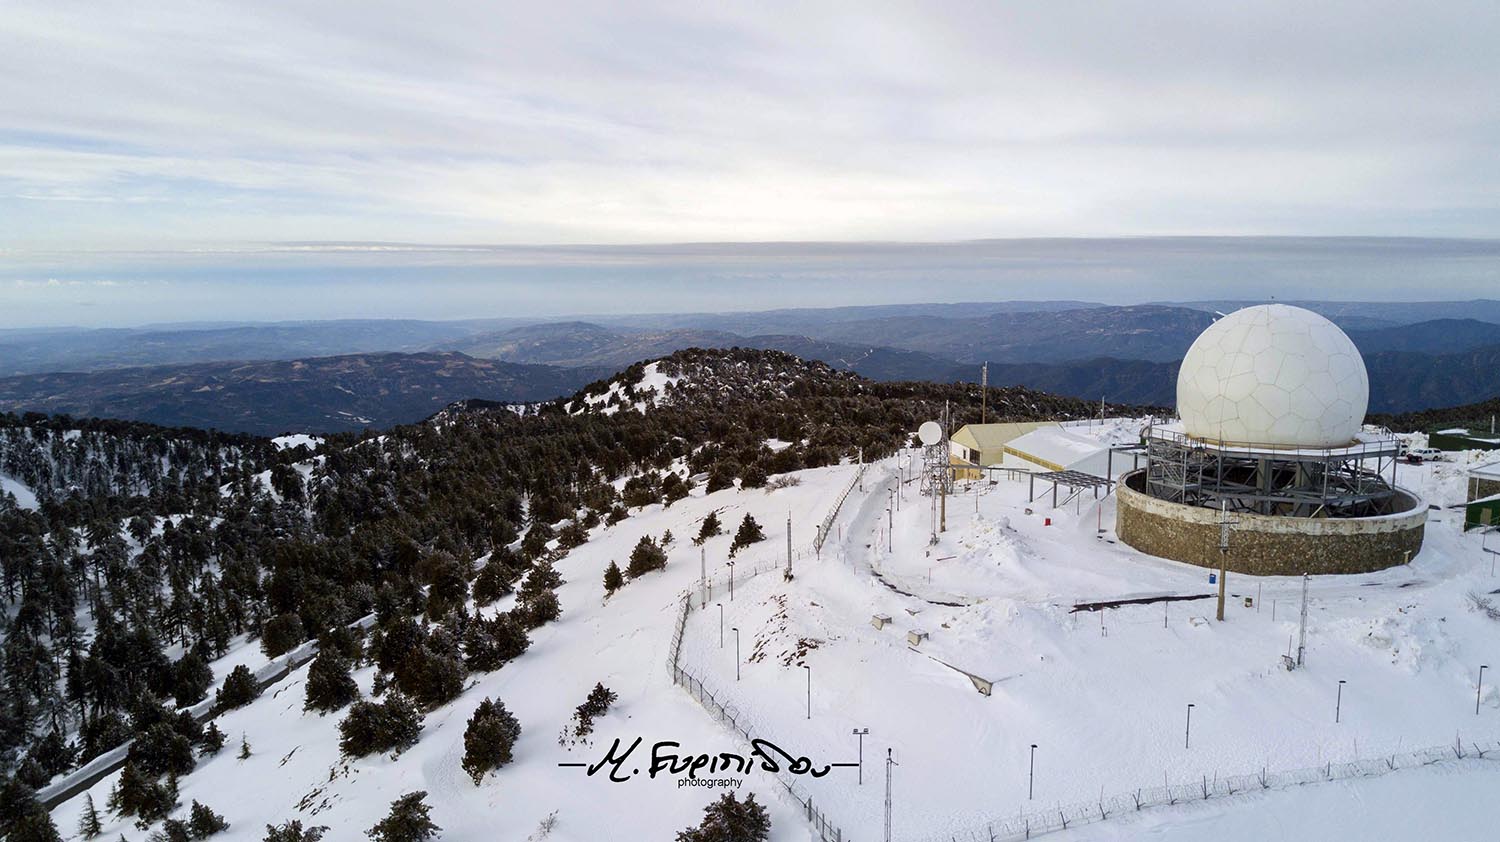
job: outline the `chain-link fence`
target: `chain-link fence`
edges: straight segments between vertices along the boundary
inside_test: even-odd
[[[840,495],[831,510],[818,527],[813,544],[814,554],[820,555],[821,550],[834,526],[836,519],[849,495],[863,480],[867,468],[867,464],[861,463],[855,475]]]
[[[1090,801],[1019,813],[1009,817],[998,818],[965,831],[936,834],[911,842],[1005,842],[1023,839],[1150,808],[1320,782],[1372,777],[1447,761],[1500,759],[1500,740],[1462,741],[1456,738],[1453,744],[1385,754],[1339,763],[1329,762],[1319,766],[1280,771],[1267,770],[1225,777],[1205,776],[1193,781],[1140,789]]]
[[[693,595],[685,595],[682,599],[673,637],[668,654],[667,667],[675,683],[682,687],[717,721],[733,730],[749,744],[754,738],[749,717],[735,706],[727,693],[721,691],[717,694],[707,686],[697,674],[682,664],[681,648],[689,615],[692,610]],[[811,794],[804,793],[794,777],[781,770],[772,776],[800,806],[808,822],[821,842],[849,842],[843,833],[813,801]]]

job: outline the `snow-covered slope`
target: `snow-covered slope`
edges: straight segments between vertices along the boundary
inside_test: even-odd
[[[1363,576],[1321,577],[1312,582],[1307,667],[1288,673],[1278,663],[1296,629],[1297,580],[1231,575],[1228,622],[1213,622],[1211,600],[1157,603],[1075,614],[1077,602],[1210,592],[1206,570],[1146,557],[1113,539],[1113,498],[1057,509],[1027,500],[1023,481],[961,487],[947,502],[947,529],[930,545],[933,507],[904,476],[905,454],[876,464],[849,497],[820,558],[797,557],[792,582],[773,573],[746,579],[746,569],[783,564],[789,514],[794,550],[804,554],[818,523],[854,475],[854,465],[799,472],[800,484],[771,491],[727,490],[648,508],[613,527],[597,529],[559,563],[563,616],[534,633],[529,652],[496,672],[476,674],[458,700],[427,716],[420,744],[397,758],[342,759],[337,753],[337,717],[302,713],[305,667],[253,704],[219,720],[232,744],[181,781],[183,804],[198,798],[226,815],[235,838],[258,838],[264,825],[294,818],[331,827],[328,839],[359,839],[401,793],[424,789],[446,839],[525,840],[555,811],[554,840],[660,840],[693,823],[717,790],[681,784],[682,775],[646,775],[651,745],[675,740],[683,754],[745,752],[742,742],[673,682],[664,664],[683,594],[694,594],[680,659],[752,732],[818,764],[855,761],[863,728],[863,764],[798,781],[850,840],[882,838],[886,750],[893,752],[894,839],[980,839],[987,822],[1026,811],[1200,778],[1311,766],[1408,749],[1500,738],[1500,690],[1476,687],[1477,666],[1500,659],[1500,624],[1480,607],[1500,604],[1479,535],[1461,535],[1451,510],[1434,510],[1425,548],[1408,566]],[[1381,803],[1350,828],[1432,827],[1436,838],[1458,838],[1500,820],[1495,800],[1482,798],[1497,773],[1479,763],[1169,807],[1068,832],[1055,838],[1251,838],[1249,828],[1277,828],[1287,838],[1321,837],[1365,799]],[[515,762],[476,785],[459,769],[465,720],[486,696],[503,700],[523,724]],[[700,553],[688,540],[708,511],[716,511],[728,534],[747,512],[764,526],[768,540],[740,554],[733,600],[727,590],[729,534],[709,540],[701,552],[714,593],[699,593]],[[632,582],[606,601],[600,578],[611,560],[623,567],[637,540],[674,534],[667,568]],[[745,781],[739,790],[771,805],[777,842],[816,838],[769,774],[713,774]],[[620,694],[589,747],[562,748],[558,732],[596,681]],[[1462,497],[1461,461],[1405,468],[1402,480],[1444,508]],[[627,745],[644,740],[623,771],[641,770],[624,784],[562,763],[599,762],[615,738]],[[81,798],[53,812],[60,828],[76,827]],[[255,753],[241,762],[233,749],[243,732]],[[992,683],[992,696],[980,695],[968,673]],[[91,790],[101,806],[112,783],[106,779]],[[930,636],[913,648],[906,636],[916,628]],[[107,838],[135,831],[113,820]],[[368,667],[356,676],[367,693],[373,677]],[[870,624],[875,614],[893,618],[880,630]]]

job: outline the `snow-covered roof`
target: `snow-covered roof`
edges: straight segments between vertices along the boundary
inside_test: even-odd
[[[966,425],[953,434],[952,439],[962,444],[976,446],[981,450],[997,450],[1009,442],[1029,432],[1045,426],[1056,426],[1056,422],[1048,421],[1028,421],[1026,422],[1010,422]]]
[[[1468,473],[1471,478],[1500,480],[1500,460],[1487,463],[1476,466],[1470,469]]]
[[[1096,440],[1057,426],[1050,426],[1036,429],[1009,442],[1005,447],[1006,453],[1059,470],[1066,469],[1103,452],[1107,449]]]

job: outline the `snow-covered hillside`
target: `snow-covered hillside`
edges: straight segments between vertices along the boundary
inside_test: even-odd
[[[1208,594],[1207,570],[1145,557],[1114,540],[1112,497],[1060,507],[1029,501],[1023,480],[962,486],[947,502],[947,530],[930,546],[933,506],[918,491],[905,453],[872,465],[843,506],[820,557],[809,554],[815,528],[856,474],[852,465],[798,472],[796,486],[693,494],[668,508],[652,505],[612,527],[600,527],[558,563],[563,617],[535,631],[529,651],[496,672],[474,674],[460,698],[425,717],[421,742],[398,757],[340,758],[336,715],[304,713],[305,666],[249,706],[218,719],[232,744],[181,780],[183,805],[195,798],[224,813],[236,838],[259,838],[264,825],[292,819],[330,827],[329,839],[359,839],[400,793],[424,789],[445,839],[526,840],[555,812],[554,840],[670,840],[721,790],[682,784],[684,775],[647,775],[651,746],[670,740],[681,754],[745,753],[749,748],[673,681],[665,662],[684,594],[692,598],[680,659],[752,733],[818,765],[856,761],[864,728],[863,764],[796,781],[849,840],[883,838],[885,751],[892,750],[894,839],[982,839],[987,823],[1023,812],[1199,778],[1309,767],[1417,748],[1500,738],[1500,694],[1489,679],[1476,688],[1477,666],[1500,659],[1500,623],[1483,608],[1500,604],[1479,535],[1462,536],[1449,506],[1462,498],[1462,461],[1403,468],[1403,479],[1437,504],[1422,553],[1408,566],[1368,575],[1313,580],[1306,668],[1287,673],[1278,663],[1295,633],[1300,580],[1231,575],[1228,622],[1213,622],[1211,600],[1132,605],[1100,612],[1073,612],[1076,603],[1155,596]],[[1463,834],[1500,818],[1500,807],[1478,797],[1498,774],[1483,761],[1143,811],[1055,838],[1196,838],[1194,831],[1236,840],[1272,822],[1292,839],[1318,833],[1365,798],[1382,802],[1361,827],[1382,818]],[[475,785],[460,768],[465,721],[485,697],[502,700],[523,725],[515,762]],[[803,814],[769,774],[758,770],[697,776],[730,779],[771,807],[777,842],[813,839]],[[605,600],[602,576],[611,560],[623,567],[638,539],[673,533],[666,570],[645,574]],[[597,681],[620,694],[588,746],[562,747],[559,732]],[[730,534],[747,512],[763,525],[768,539],[738,554],[734,597],[727,591]],[[569,763],[598,763],[616,738],[627,746],[642,739],[619,784]],[[699,591],[700,550],[688,541],[711,510],[730,533],[706,541],[701,558],[715,589]],[[791,516],[795,579],[745,573],[785,564],[787,517]],[[52,813],[64,830],[77,826],[81,796]],[[222,662],[264,663],[249,643]],[[105,778],[90,790],[102,806],[114,781]],[[242,733],[255,753],[241,761],[234,750]],[[1402,811],[1391,805],[1417,804],[1439,789],[1443,800]],[[135,833],[125,822],[111,820],[105,834]],[[971,675],[992,683],[992,696],[980,695]],[[368,696],[374,669],[355,672]],[[917,628],[930,636],[913,648],[906,635]],[[479,613],[508,609],[513,596]]]

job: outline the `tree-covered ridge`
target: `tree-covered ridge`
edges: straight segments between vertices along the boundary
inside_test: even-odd
[[[247,633],[271,656],[315,638],[341,653],[317,668],[331,693],[308,704],[331,711],[350,701],[343,671],[363,658],[377,665],[379,687],[391,686],[425,710],[443,705],[461,687],[467,670],[495,670],[526,651],[526,632],[566,611],[553,592],[559,580],[551,562],[642,506],[673,503],[693,490],[763,485],[769,476],[856,458],[877,459],[908,443],[911,431],[949,407],[952,426],[979,420],[978,386],[873,382],[777,352],[686,350],[660,361],[655,371],[674,380],[647,405],[637,392],[646,364],[588,388],[584,395],[622,395],[612,414],[577,398],[546,403],[523,415],[504,407],[456,406],[423,423],[328,439],[317,453],[277,451],[268,440],[69,419],[13,418],[2,428],[26,461],[79,446],[65,472],[91,480],[34,510],[0,510],[4,611],[0,611],[0,767],[32,787],[154,726],[160,746],[200,739],[169,710],[209,696],[205,664]],[[1098,412],[1098,405],[1017,389],[991,389],[990,420],[1082,417]],[[377,619],[367,642],[351,638],[346,625],[373,612]],[[496,615],[485,607],[514,590],[518,607]],[[59,440],[53,433],[77,429],[85,434]],[[367,703],[359,715],[380,724]]]

